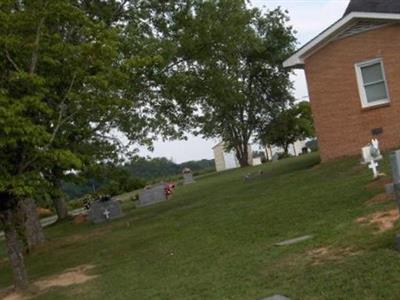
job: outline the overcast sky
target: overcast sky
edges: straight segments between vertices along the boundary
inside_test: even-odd
[[[264,9],[272,9],[278,6],[288,10],[291,19],[290,23],[297,32],[296,36],[300,47],[342,16],[350,0],[251,0],[252,6]],[[171,141],[165,142],[159,141],[154,144],[154,151],[150,152],[145,149],[141,149],[140,154],[145,156],[170,158],[179,163],[191,160],[208,159],[213,158],[212,146],[219,142],[216,140],[205,140],[200,137],[189,136],[188,141]],[[295,88],[293,92],[296,99],[307,98],[308,94],[304,73],[303,71],[297,71],[293,78]],[[257,147],[253,146],[254,151]]]

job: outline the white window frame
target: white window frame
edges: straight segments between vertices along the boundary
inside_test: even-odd
[[[383,62],[382,58],[378,58],[374,59],[358,63],[355,64],[356,73],[359,92],[359,94],[361,99],[361,103],[363,108],[367,108],[377,106],[384,104],[390,103],[390,99],[388,86]],[[379,62],[382,70],[383,78],[386,90],[387,98],[378,100],[371,103],[368,102],[368,100],[365,88],[366,85],[364,83],[361,69],[368,66],[376,64]],[[367,84],[369,85],[379,83],[377,82]]]

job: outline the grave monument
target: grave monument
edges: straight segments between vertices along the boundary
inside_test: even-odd
[[[166,184],[164,183],[160,183],[155,185],[147,187],[140,192],[139,195],[139,206],[146,206],[150,205],[167,200],[166,189]]]
[[[182,172],[184,181],[183,182],[184,186],[185,185],[189,184],[194,183],[193,175],[191,169],[187,168],[184,168]]]
[[[105,196],[91,204],[88,213],[88,217],[90,221],[96,224],[101,223],[115,219],[123,216],[121,208],[119,203],[108,196]]]
[[[376,139],[372,139],[370,144],[362,148],[362,159],[363,157],[362,163],[364,164],[368,164],[368,167],[372,170],[374,179],[378,178],[380,174],[378,170],[379,165],[377,161],[381,160],[382,156],[379,147],[379,141]]]
[[[400,150],[398,150],[391,154],[390,157],[391,167],[392,171],[393,183],[385,186],[386,190],[387,193],[395,195],[395,199],[399,210],[400,212]],[[400,250],[400,234],[396,234],[396,248],[399,252]]]

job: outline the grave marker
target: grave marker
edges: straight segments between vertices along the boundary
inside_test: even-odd
[[[266,298],[260,299],[263,300],[289,300],[291,299],[287,297],[282,295],[273,295],[273,296]]]
[[[193,178],[193,175],[191,169],[187,168],[185,168],[182,172],[184,181],[183,184],[185,185],[190,184],[195,182]]]
[[[399,210],[400,212],[400,150],[398,150],[393,153],[390,156],[391,167],[392,171],[393,183],[385,186],[386,192],[390,194],[394,194],[395,195],[395,199]],[[399,252],[400,250],[400,234],[396,234],[396,248]]]
[[[88,216],[89,220],[96,224],[101,223],[115,219],[123,216],[121,208],[119,203],[109,197],[103,197],[91,204],[89,209]]]
[[[305,241],[314,237],[311,235],[307,235],[305,236],[304,236],[288,240],[274,244],[277,246],[285,246],[294,244]]]
[[[167,198],[165,190],[166,186],[165,183],[160,183],[149,187],[147,187],[139,193],[139,206],[146,206],[150,205],[167,200]]]
[[[378,178],[380,175],[378,168],[379,165],[377,161],[381,160],[382,156],[379,147],[379,141],[376,139],[372,139],[370,144],[369,145],[362,148],[362,159],[363,157],[362,163],[364,164],[368,164],[368,167],[372,170],[374,179]]]

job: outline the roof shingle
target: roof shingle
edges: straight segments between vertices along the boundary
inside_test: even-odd
[[[352,12],[367,12],[374,13],[372,12],[381,13],[400,13],[400,0],[351,0],[346,10],[344,16]]]

